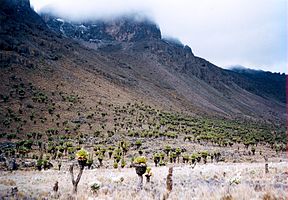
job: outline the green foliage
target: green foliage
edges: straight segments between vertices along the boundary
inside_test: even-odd
[[[151,167],[147,167],[146,172],[148,174],[150,174],[151,170]]]
[[[86,151],[86,150],[82,148],[82,149],[79,150],[76,154],[77,159],[80,160],[87,160],[89,155],[88,151]]]
[[[135,144],[137,147],[138,149],[142,144],[141,140],[136,140]]]
[[[191,160],[193,164],[196,160],[199,160],[197,159],[201,156],[197,153],[193,153],[191,156]]]
[[[68,147],[67,150],[68,154],[72,154],[75,153],[76,149],[73,147]]]
[[[140,163],[146,164],[147,162],[147,158],[144,156],[139,156],[135,158],[133,162],[135,164],[142,164]]]
[[[47,95],[42,92],[35,92],[33,95],[32,100],[35,102],[41,103],[45,103],[49,100],[48,99]]]
[[[6,138],[10,140],[13,139],[17,138],[16,137],[16,134],[12,134],[14,133],[10,134],[7,134]]]
[[[93,158],[89,159],[91,158],[89,158],[86,163],[88,165],[92,165],[93,163]]]
[[[38,159],[36,163],[36,165],[37,167],[41,167],[43,164],[43,160],[42,159]]]
[[[126,163],[124,159],[121,159],[121,168],[124,168],[126,165]]]
[[[208,154],[209,155],[208,151],[203,151],[199,154],[201,154],[201,157],[206,158],[207,158]]]
[[[175,151],[177,156],[179,156],[180,155],[182,151],[181,148],[178,147],[178,149],[177,147]]]
[[[118,162],[114,162],[113,165],[113,166],[116,170],[118,167]]]
[[[97,193],[100,188],[100,185],[97,183],[95,183],[91,185],[90,188],[92,192]]]

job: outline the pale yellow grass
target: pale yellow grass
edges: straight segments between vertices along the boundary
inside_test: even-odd
[[[264,174],[264,163],[223,163],[202,165],[198,165],[193,169],[189,166],[175,166],[173,176],[173,189],[168,199],[175,200],[198,200],[203,199],[207,200],[211,199],[219,200],[229,192],[234,199],[244,200],[263,199],[264,194],[268,192],[273,195],[278,199],[286,199],[287,179],[287,162],[282,162],[278,163],[269,163],[270,174]],[[169,167],[152,167],[153,175],[151,183],[147,184],[144,179],[144,187],[142,191],[137,191],[137,176],[133,168],[117,169],[101,169],[85,170],[79,184],[77,199],[129,200],[162,199],[165,190],[166,178]],[[1,172],[0,181],[0,194],[5,194],[10,190],[12,186],[5,184],[5,180],[15,183],[19,191],[27,196],[40,198],[48,195],[48,200],[59,196],[60,199],[67,199],[71,193],[72,189],[72,185],[69,172],[65,170],[63,171],[50,170],[41,172],[33,171],[17,171],[12,173],[6,172]],[[90,189],[91,184],[96,182],[100,184],[101,188],[97,194],[93,193]],[[55,181],[59,181],[59,191],[56,195],[52,190]],[[119,181],[121,177],[125,178],[123,182]]]

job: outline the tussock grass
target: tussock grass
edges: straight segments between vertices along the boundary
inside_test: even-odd
[[[286,168],[287,162],[270,163],[270,173],[265,175],[264,168],[264,163],[225,163],[198,165],[193,169],[189,166],[175,166],[173,173],[173,188],[168,199],[173,200],[211,200],[217,200],[221,199],[225,200],[236,199],[247,200],[254,199],[264,200],[285,199],[286,195],[287,181]],[[148,185],[144,180],[144,185],[143,190],[137,191],[137,176],[134,168],[114,169],[102,169],[84,170],[83,176],[79,182],[77,199],[131,200],[147,200],[162,199],[166,189],[166,179],[168,172],[168,167],[152,167],[153,176],[151,177],[151,181]],[[68,171],[63,171],[49,170],[40,172],[34,171],[16,171],[11,174],[7,172],[2,173],[0,179],[0,194],[7,194],[11,188],[11,186],[4,185],[4,180],[9,180],[14,181],[19,191],[27,196],[34,197],[45,196],[49,199],[56,197],[60,199],[68,199],[72,192],[72,185]],[[91,191],[90,186],[96,182],[101,186],[97,193]],[[54,194],[52,190],[55,181],[59,181],[59,190],[58,194]],[[124,178],[123,182],[121,178]]]

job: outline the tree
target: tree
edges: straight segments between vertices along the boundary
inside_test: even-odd
[[[74,168],[74,164],[71,165],[69,169],[71,176],[73,187],[73,193],[76,194],[77,192],[77,187],[83,173],[84,168],[87,162],[87,161],[89,154],[85,149],[80,149],[76,154],[77,159],[79,164],[80,170],[75,181],[74,176],[73,170]]]

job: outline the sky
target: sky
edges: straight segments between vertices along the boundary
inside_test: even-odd
[[[241,65],[249,68],[275,72],[288,73],[287,48],[287,20],[288,0],[177,0],[70,0],[30,0],[31,4],[38,13],[47,8],[61,17],[76,20],[107,18],[130,13],[139,13],[155,21],[159,26],[164,37],[169,37],[176,38],[186,45],[190,46],[195,55],[203,58],[220,67],[225,68],[235,65]]]

